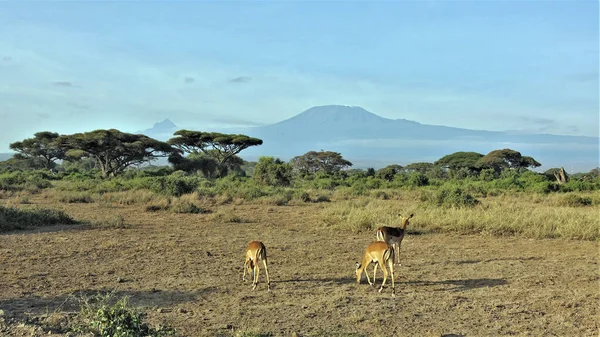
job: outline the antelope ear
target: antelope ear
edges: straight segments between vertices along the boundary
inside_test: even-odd
[[[409,217],[408,216],[409,219],[413,217],[415,215],[411,213]]]
[[[358,269],[360,268],[360,265],[357,261],[355,264],[355,268]]]

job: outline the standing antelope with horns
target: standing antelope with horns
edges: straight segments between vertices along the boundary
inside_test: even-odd
[[[356,262],[356,275],[357,283],[360,283],[363,270],[367,277],[368,282],[372,287],[375,282],[376,273],[378,265],[381,266],[384,275],[383,282],[378,292],[381,292],[386,284],[388,273],[388,267],[391,274],[392,282],[392,296],[395,297],[395,290],[393,266],[393,260],[394,248],[386,243],[381,241],[374,241],[366,249],[361,263]],[[371,263],[375,263],[373,282],[371,282],[368,273],[367,268]]]
[[[401,227],[386,227],[388,226],[379,227],[377,231],[377,240],[382,241],[390,245],[394,246],[395,250],[395,264],[400,264],[400,249],[401,243],[405,235],[406,227],[409,223],[409,219],[411,219],[415,214],[411,214],[407,218],[400,216],[401,220]]]
[[[246,252],[246,256],[244,265],[243,276],[243,281],[245,281],[246,275],[246,270],[248,273],[248,275],[252,275],[253,281],[253,291],[257,286],[259,277],[259,273],[260,269],[258,265],[261,260],[264,265],[266,274],[268,291],[270,291],[270,282],[267,265],[267,253],[265,245],[259,241],[253,241],[248,244]]]

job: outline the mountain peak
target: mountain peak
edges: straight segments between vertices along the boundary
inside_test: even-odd
[[[276,124],[300,123],[304,123],[308,125],[320,125],[322,126],[334,124],[340,126],[350,123],[351,124],[359,124],[368,122],[375,123],[382,123],[388,120],[368,111],[363,108],[358,106],[340,105],[323,105],[321,106],[315,106],[310,108],[291,118],[278,123]]]
[[[155,123],[152,128],[153,129],[170,129],[178,127],[169,119],[167,118],[163,120],[163,121]]]

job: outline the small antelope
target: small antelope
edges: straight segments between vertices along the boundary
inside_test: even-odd
[[[390,245],[394,246],[395,250],[395,264],[400,264],[400,246],[405,234],[406,227],[409,223],[409,219],[410,219],[415,215],[410,213],[410,217],[405,218],[401,216],[401,227],[386,227],[388,226],[379,227],[377,231],[377,241],[383,241]]]
[[[258,265],[261,260],[264,265],[266,274],[268,291],[270,291],[270,282],[267,265],[267,254],[265,245],[259,241],[253,241],[248,244],[246,252],[246,256],[244,265],[243,276],[244,283],[246,279],[246,270],[248,273],[248,275],[252,275],[253,281],[253,291],[257,286],[259,277],[259,273],[260,269]]]
[[[386,265],[386,263],[391,273],[392,279],[392,296],[395,297],[395,290],[393,266],[393,261],[394,247],[382,241],[374,241],[366,249],[361,263],[356,262],[356,275],[357,283],[360,283],[363,270],[367,277],[369,283],[372,287],[375,281],[377,266],[381,266],[384,275],[383,282],[378,292],[382,291],[387,280],[388,272]],[[370,279],[368,273],[367,268],[371,263],[375,263],[373,282]]]

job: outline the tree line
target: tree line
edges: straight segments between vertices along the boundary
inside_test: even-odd
[[[154,139],[142,134],[132,134],[113,129],[101,130],[65,135],[47,131],[35,133],[33,137],[10,144],[10,148],[18,153],[3,164],[18,168],[36,168],[55,169],[59,160],[65,163],[86,163],[89,169],[97,168],[103,178],[118,176],[128,169],[166,156],[174,171],[197,172],[208,178],[220,178],[232,173],[243,174],[242,166],[246,163],[237,155],[249,147],[262,145],[263,140],[245,135],[185,130],[180,130],[174,133],[174,137],[165,142]],[[391,182],[398,173],[419,173],[438,178],[451,178],[458,179],[473,176],[495,176],[506,170],[524,171],[541,166],[537,160],[512,149],[498,149],[485,155],[475,152],[457,152],[447,155],[432,163],[422,162],[402,166],[397,164],[389,165],[378,170],[368,168],[363,174]],[[253,176],[257,182],[268,185],[281,186],[289,185],[294,176],[306,177],[317,173],[330,175],[353,172],[351,162],[345,159],[337,152],[321,150],[308,152],[293,158],[288,162],[272,157],[262,157],[255,163]],[[558,183],[565,183],[569,178],[562,168],[547,170],[546,174],[555,177]]]

